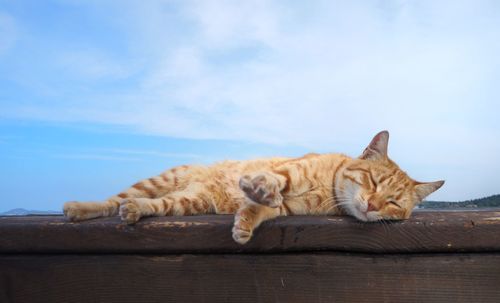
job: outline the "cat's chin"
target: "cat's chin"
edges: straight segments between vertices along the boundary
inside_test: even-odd
[[[350,205],[350,206],[346,208],[348,209],[348,213],[357,219],[364,222],[371,222],[378,221],[381,219],[378,213],[373,211],[368,212],[364,212],[354,205]]]
[[[368,221],[368,217],[367,217],[366,213],[362,212],[351,200],[351,202],[345,205],[344,207],[348,214],[352,216],[361,221],[366,222]]]
[[[364,214],[360,212],[356,212],[358,213],[353,214],[354,217],[359,220],[364,222],[368,222],[369,221],[368,217]]]

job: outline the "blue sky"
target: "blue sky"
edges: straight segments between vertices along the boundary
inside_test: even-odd
[[[306,152],[342,152],[357,156],[376,132],[387,128],[391,132],[390,155],[414,178],[423,181],[446,179],[447,184],[430,198],[440,200],[462,200],[499,193],[500,114],[500,6],[497,1],[222,1],[86,1],[70,0],[48,1],[0,1],[0,190],[5,193],[0,206],[0,211],[18,207],[33,209],[59,209],[64,201],[102,199],[140,179],[181,163],[205,163],[230,158],[241,159],[273,155],[297,156]]]

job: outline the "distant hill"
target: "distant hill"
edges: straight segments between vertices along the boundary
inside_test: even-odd
[[[15,216],[34,215],[58,215],[63,213],[59,211],[50,211],[32,210],[28,210],[21,208],[16,208],[3,213],[0,213],[0,216]]]
[[[500,194],[495,195],[477,199],[458,202],[431,201],[425,201],[418,205],[419,208],[430,209],[455,208],[483,208],[500,207]]]

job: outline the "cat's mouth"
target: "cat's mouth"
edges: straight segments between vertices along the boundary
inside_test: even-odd
[[[360,211],[357,211],[359,212],[355,215],[357,219],[358,219],[365,222],[369,221],[366,213],[364,213]]]
[[[358,202],[354,208],[355,212],[354,211],[354,216],[358,219],[365,222],[370,222],[377,221],[381,219],[379,213],[378,215],[378,211],[368,211],[368,210],[365,204],[361,203]]]
[[[344,205],[343,207],[349,214],[353,216],[357,219],[364,222],[371,222],[378,221],[382,219],[379,211],[368,210],[368,204],[366,200],[362,196],[360,192],[347,196],[348,198],[347,202],[341,203]]]

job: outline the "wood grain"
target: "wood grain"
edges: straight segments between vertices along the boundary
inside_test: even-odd
[[[331,251],[383,253],[489,252],[500,252],[500,211],[439,212],[433,211],[415,212],[411,219],[405,221],[385,223],[363,223],[348,217],[306,216],[282,217],[266,222],[256,230],[254,237],[247,245],[242,246],[235,243],[231,238],[232,216],[226,215],[146,218],[134,226],[128,226],[120,222],[119,218],[102,218],[79,223],[73,223],[60,216],[26,217],[0,217],[0,253],[211,253],[258,252]]]
[[[406,255],[377,255],[334,253],[290,253],[286,254],[174,255],[56,255],[4,255],[0,256],[0,302],[204,302],[455,302],[500,302],[500,256],[496,254],[456,254],[452,256],[444,254]]]

